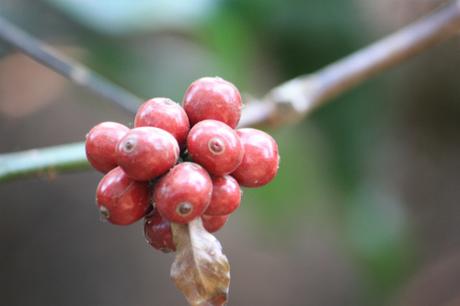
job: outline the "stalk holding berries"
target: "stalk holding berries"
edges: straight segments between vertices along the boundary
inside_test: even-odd
[[[102,216],[111,223],[119,225],[129,225],[145,217],[144,230],[147,241],[155,248],[165,252],[178,252],[170,275],[191,305],[222,305],[226,303],[230,278],[227,258],[222,253],[220,243],[209,233],[216,232],[224,226],[230,216],[240,205],[242,193],[240,187],[259,187],[269,183],[276,176],[279,165],[278,147],[276,141],[265,132],[250,128],[236,129],[241,115],[242,104],[240,92],[233,84],[220,78],[204,77],[193,82],[184,94],[183,107],[168,98],[152,98],[139,107],[132,130],[120,123],[104,122],[92,128],[86,138],[86,152],[88,160],[95,169],[105,174],[96,189],[96,201]]]

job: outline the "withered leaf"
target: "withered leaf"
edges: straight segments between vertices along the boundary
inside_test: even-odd
[[[222,248],[220,242],[212,235],[205,230],[202,224],[201,218],[196,218],[187,225],[179,224],[172,224],[172,229],[174,240],[176,244],[176,257],[171,269],[171,277],[178,288],[185,296],[190,305],[195,306],[218,306],[223,305],[227,302],[230,280],[230,268],[227,258],[222,252]]]

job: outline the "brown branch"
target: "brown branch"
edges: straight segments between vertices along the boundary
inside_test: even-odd
[[[300,120],[312,110],[358,84],[394,66],[451,37],[460,31],[460,0],[456,0],[421,20],[357,52],[310,75],[302,76],[284,83],[273,89],[262,99],[249,98],[240,122],[240,126],[263,124],[275,125],[286,124]],[[85,156],[83,143],[75,144],[0,155],[0,182],[6,181],[25,176],[35,176],[48,171],[57,172],[72,171],[89,167]]]
[[[101,76],[87,67],[62,54],[55,49],[30,35],[0,16],[0,40],[17,49],[56,72],[82,87],[88,89],[131,113],[135,113],[142,100],[126,90]]]
[[[369,46],[350,55],[312,74],[299,77],[284,83],[274,88],[263,98],[259,100],[250,99],[240,122],[240,126],[244,126],[260,124],[281,125],[300,120],[311,111],[317,107],[366,80],[388,69],[457,34],[460,30],[460,0],[456,0],[441,8],[430,15]]]

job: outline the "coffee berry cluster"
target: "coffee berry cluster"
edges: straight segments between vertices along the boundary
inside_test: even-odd
[[[175,251],[170,222],[185,224],[200,216],[204,227],[209,232],[215,232],[225,224],[230,214],[239,207],[242,195],[240,187],[258,187],[266,184],[274,178],[278,170],[279,163],[278,146],[274,139],[265,132],[250,128],[235,129],[240,119],[242,104],[240,93],[234,85],[220,78],[204,77],[193,82],[185,92],[182,106],[167,98],[154,98],[147,101],[138,108],[132,129],[116,122],[103,122],[92,128],[86,137],[86,153],[88,161],[96,170],[105,173],[97,188],[96,201],[102,216],[112,224],[127,225],[145,217],[144,231],[148,242],[155,248],[166,252]]]

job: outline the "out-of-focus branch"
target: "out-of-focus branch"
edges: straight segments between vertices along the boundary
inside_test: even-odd
[[[249,99],[240,123],[241,126],[260,124],[275,125],[282,125],[300,120],[307,114],[317,107],[329,101],[334,97],[352,88],[362,82],[386,70],[459,33],[460,29],[460,0],[455,0],[426,17],[369,46],[354,53],[312,74],[299,77],[284,83],[274,88],[263,98],[259,100]]]
[[[89,164],[86,159],[85,151],[83,142],[63,145],[24,151],[0,155],[0,182],[5,182],[24,177],[33,176],[42,176],[53,177],[56,173],[74,171],[89,168]]]
[[[260,124],[277,125],[288,124],[300,120],[312,110],[358,84],[412,57],[434,45],[451,37],[460,31],[460,0],[456,0],[425,18],[355,53],[312,74],[293,79],[274,88],[262,99],[249,98],[240,122],[240,126],[246,126]],[[14,153],[0,155],[0,182],[11,180],[20,177],[69,171],[88,168],[83,143],[73,144]],[[5,27],[0,18],[0,37],[5,37]],[[53,70],[57,68],[50,65]]]
[[[0,40],[17,49],[56,72],[77,84],[94,92],[106,99],[116,104],[131,113],[135,113],[142,100],[121,87],[111,82],[84,66],[58,52],[58,51],[36,39],[9,22],[0,16]]]

